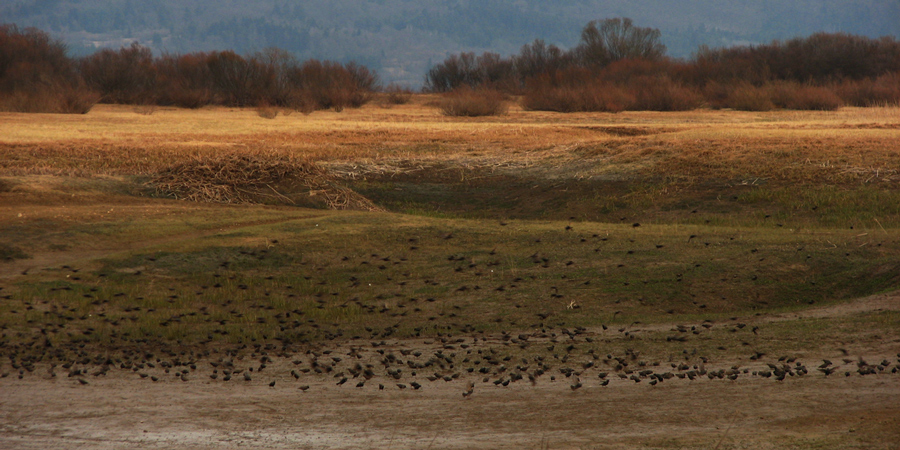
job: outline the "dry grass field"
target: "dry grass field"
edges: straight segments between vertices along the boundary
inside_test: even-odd
[[[255,109],[146,110],[100,104],[85,116],[0,113],[0,448],[620,449],[897,448],[900,444],[900,147],[900,107],[844,108],[832,112],[700,110],[676,113],[643,112],[564,114],[525,111],[513,104],[503,116],[451,119],[440,114],[434,97],[417,94],[409,104],[262,117]]]

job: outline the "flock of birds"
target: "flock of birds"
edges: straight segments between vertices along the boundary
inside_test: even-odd
[[[22,298],[19,292],[0,287],[0,300],[19,305],[8,312],[20,318],[15,327],[2,323],[0,378],[28,377],[67,378],[83,385],[117,370],[153,382],[170,380],[252,384],[265,382],[274,389],[287,385],[304,391],[329,383],[340,388],[422,390],[435,383],[457,383],[467,399],[481,386],[505,388],[517,384],[558,383],[574,391],[586,387],[602,388],[621,383],[641,383],[651,386],[669,382],[758,378],[778,380],[819,376],[860,376],[900,374],[900,356],[870,361],[844,353],[837,358],[808,364],[794,356],[752,352],[737,364],[702,354],[685,343],[692,337],[717,329],[756,335],[760,328],[732,319],[718,323],[708,320],[694,326],[672,325],[664,339],[650,337],[637,322],[627,326],[569,326],[558,310],[580,308],[579,299],[569,299],[557,285],[545,286],[549,292],[534,294],[527,285],[537,279],[534,271],[559,268],[558,283],[589,285],[592,280],[566,275],[565,270],[577,263],[538,250],[524,259],[531,268],[490,287],[475,284],[509,262],[495,250],[485,252],[480,261],[459,251],[446,257],[448,274],[411,277],[414,260],[371,253],[361,257],[343,256],[335,266],[319,265],[294,278],[300,285],[271,289],[285,274],[260,272],[250,262],[262,262],[271,255],[268,249],[244,249],[232,260],[219,261],[202,286],[154,291],[153,303],[117,290],[128,284],[139,294],[147,282],[125,281],[123,273],[94,272],[89,274],[65,265],[57,270],[66,277],[48,288],[41,298]],[[412,297],[409,289],[423,289],[472,300],[485,295],[503,296],[516,289],[540,297],[535,303],[543,307],[516,315],[530,318],[527,323],[518,323],[503,311],[499,314],[477,310],[477,302],[448,302],[439,295]],[[203,328],[205,334],[190,342],[165,340],[164,333],[137,335],[131,331],[149,317],[163,317],[152,328],[159,330],[180,326]],[[665,346],[665,357],[632,349],[627,343],[655,339]],[[607,234],[571,238],[571,242],[601,244],[611,239]],[[336,272],[345,277],[347,293],[332,292]],[[374,282],[383,288],[370,298],[358,295]],[[131,280],[154,275],[147,268],[127,273]],[[413,253],[425,244],[412,237],[404,245]],[[248,328],[259,332],[233,342],[228,335],[246,332]],[[448,248],[455,235],[446,233],[439,238]],[[496,331],[484,325],[488,315],[492,327],[509,329]],[[692,244],[700,239],[692,233],[685,241]],[[345,319],[356,322],[355,326],[334,323]],[[682,346],[678,358],[672,357],[674,346]],[[147,263],[155,263],[159,257],[147,257]],[[517,301],[513,309],[526,308]],[[92,342],[95,333],[104,336]]]
[[[817,361],[811,364],[787,355],[770,358],[759,351],[747,356],[745,363],[724,366],[686,350],[680,360],[663,362],[627,348],[622,354],[603,353],[602,333],[580,328],[516,334],[505,333],[467,337],[445,334],[421,341],[373,341],[364,345],[347,344],[301,350],[271,343],[246,345],[223,351],[123,350],[116,352],[107,350],[89,351],[83,344],[57,348],[38,341],[16,346],[4,345],[5,359],[0,377],[66,379],[85,385],[112,372],[119,372],[150,381],[197,381],[246,384],[266,383],[273,388],[287,387],[304,391],[329,384],[358,389],[424,389],[433,384],[453,383],[462,388],[462,397],[472,396],[476,388],[507,387],[516,383],[534,385],[556,382],[574,391],[587,386],[600,388],[622,383],[644,383],[650,387],[666,382],[760,378],[782,381],[790,378],[900,375],[900,352],[893,361],[886,358],[871,362],[845,353],[840,359]]]

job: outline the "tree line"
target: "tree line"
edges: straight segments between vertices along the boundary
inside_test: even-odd
[[[457,94],[451,106],[453,111],[504,111],[498,94],[520,97],[526,109],[558,111],[686,110],[703,106],[749,110],[790,109],[835,109],[842,105],[900,104],[900,42],[890,36],[877,39],[839,33],[825,33],[757,46],[710,49],[703,46],[687,61],[667,57],[659,29],[637,27],[629,18],[593,20],[582,29],[579,44],[567,51],[538,39],[523,46],[518,54],[506,57],[490,52],[453,54],[426,73],[424,91]],[[16,111],[85,113],[97,102],[198,108],[206,105],[283,107],[308,112],[320,109],[358,107],[368,102],[379,87],[377,74],[364,65],[315,60],[299,61],[288,52],[275,48],[247,55],[223,51],[154,56],[150,49],[136,44],[119,49],[105,49],[81,58],[68,58],[64,44],[40,30],[0,24],[0,110]],[[460,91],[492,91],[471,96]],[[478,101],[491,101],[492,105],[469,105]]]
[[[82,58],[68,58],[64,44],[49,37],[47,33],[33,28],[21,30],[14,25],[0,25],[0,109],[13,111],[79,113],[87,112],[96,102],[144,105],[168,105],[189,108],[198,108],[206,105],[243,106],[276,106],[308,112],[320,109],[358,107],[368,102],[378,86],[378,74],[364,66],[353,63],[342,63],[312,59],[301,62],[285,51],[275,48],[245,56],[229,51],[203,52],[155,57],[149,49],[136,43],[118,50],[104,49]]]
[[[451,92],[463,89],[491,90],[522,97],[523,105],[528,109],[562,111],[682,110],[706,105],[715,108],[727,107],[749,110],[765,110],[777,107],[795,109],[834,109],[844,104],[859,106],[900,103],[900,42],[890,36],[876,39],[840,33],[824,33],[756,46],[713,49],[702,47],[688,60],[677,60],[666,57],[659,30],[635,26],[629,18],[616,18],[590,22],[583,28],[579,44],[568,51],[538,40],[523,46],[518,54],[505,58],[495,53],[462,53],[451,55],[426,73],[425,89],[434,92]]]

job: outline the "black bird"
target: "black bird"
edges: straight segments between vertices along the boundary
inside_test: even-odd
[[[308,385],[304,385],[299,387],[299,389],[302,391],[306,391],[311,387]]]
[[[269,387],[274,387],[276,383],[276,380],[273,380],[270,384],[269,382]]]

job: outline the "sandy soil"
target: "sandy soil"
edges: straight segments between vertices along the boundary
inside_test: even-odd
[[[271,387],[261,382],[238,383],[162,381],[154,384],[112,375],[83,386],[70,380],[0,380],[0,447],[27,449],[66,448],[114,449],[119,448],[185,448],[360,449],[381,448],[404,449],[495,449],[674,448],[684,447],[747,448],[828,447],[897,448],[900,436],[900,376],[816,377],[775,382],[761,379],[700,381],[649,386],[644,383],[586,387],[573,392],[564,381],[505,387],[479,386],[471,397],[463,398],[464,380],[427,386],[420,391],[336,386],[330,382],[314,383],[306,393],[287,381]]]

